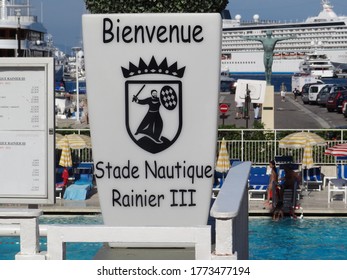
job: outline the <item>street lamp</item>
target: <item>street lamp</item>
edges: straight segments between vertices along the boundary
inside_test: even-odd
[[[17,55],[15,56],[20,57],[21,49],[21,40],[20,36],[21,32],[20,20],[21,14],[21,10],[19,9],[15,9],[15,12],[18,20],[17,29],[17,40],[18,44],[17,51]]]

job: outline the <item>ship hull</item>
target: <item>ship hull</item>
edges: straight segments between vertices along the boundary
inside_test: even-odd
[[[264,74],[263,52],[261,51],[250,52],[234,52],[230,54],[230,59],[221,59],[221,72],[227,72],[231,74]],[[272,74],[291,74],[295,73],[299,71],[300,64],[303,60],[302,56],[288,55],[279,55],[278,57],[274,57],[272,68]],[[332,62],[337,64],[343,61],[347,61],[347,50],[333,50],[325,52]]]

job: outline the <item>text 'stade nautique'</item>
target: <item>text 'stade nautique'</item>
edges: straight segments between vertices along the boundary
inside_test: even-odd
[[[131,164],[129,159],[125,165],[114,164],[109,162],[105,162],[101,161],[96,164],[96,169],[95,176],[99,179],[103,178],[112,180],[127,179],[156,179],[160,180],[181,179],[187,179],[190,184],[195,184],[200,179],[211,178],[213,175],[213,167],[209,165],[200,165],[188,164],[185,160],[181,162],[177,162],[171,165],[161,164],[156,161],[144,161],[143,165],[140,166]],[[197,190],[195,189],[184,188],[170,189],[168,195],[164,194],[151,193],[149,190],[136,191],[131,188],[125,192],[113,187],[112,192],[112,207],[161,207],[165,203],[172,207],[192,207],[196,206],[195,195]]]
[[[213,167],[210,165],[192,165],[188,164],[185,160],[181,162],[177,162],[171,165],[160,164],[156,160],[150,161],[145,160],[143,166],[132,165],[129,159],[125,165],[113,164],[109,162],[100,161],[96,163],[96,169],[95,176],[99,179],[103,178],[110,179],[184,179],[188,178],[192,184],[196,183],[196,179],[212,178],[213,174]],[[140,174],[144,174],[142,178]]]

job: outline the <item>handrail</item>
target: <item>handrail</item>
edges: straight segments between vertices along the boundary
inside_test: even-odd
[[[245,162],[230,169],[224,181],[223,186],[220,191],[215,202],[212,207],[210,212],[212,217],[222,219],[235,218],[238,214],[239,210],[243,196],[243,195],[246,190],[249,174],[251,168],[252,162]]]
[[[251,167],[251,162],[245,162],[230,169],[219,193],[210,211],[210,215],[216,219],[216,237],[214,259],[230,259],[234,258],[239,259],[248,259],[248,234],[248,179]]]

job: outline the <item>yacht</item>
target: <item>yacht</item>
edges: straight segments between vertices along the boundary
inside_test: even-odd
[[[242,21],[240,15],[236,15],[232,20],[228,11],[224,14],[222,36],[221,72],[232,74],[264,74],[263,53],[263,47],[260,42],[251,40],[245,40],[245,36],[265,37],[267,31],[272,31],[272,36],[277,37],[286,37],[293,36],[295,37],[287,40],[279,41],[276,45],[273,56],[273,64],[272,68],[273,74],[292,74],[298,72],[301,62],[303,62],[307,54],[312,53],[312,46],[318,44],[321,51],[325,53],[328,59],[335,65],[347,63],[347,16],[337,16],[329,0],[322,0],[322,10],[317,16],[309,17],[303,22],[283,22],[267,20],[261,20],[260,15],[254,15],[253,20],[248,22]]]
[[[38,22],[37,17],[31,14],[30,0],[0,0],[0,57],[36,57],[53,56],[54,50],[52,36],[48,35],[46,29],[42,23]]]
[[[305,59],[300,64],[299,68],[300,72],[307,73],[320,78],[331,78],[335,76],[335,69],[333,65],[330,61],[326,54],[322,53],[314,52],[315,53],[310,53],[306,55]]]

